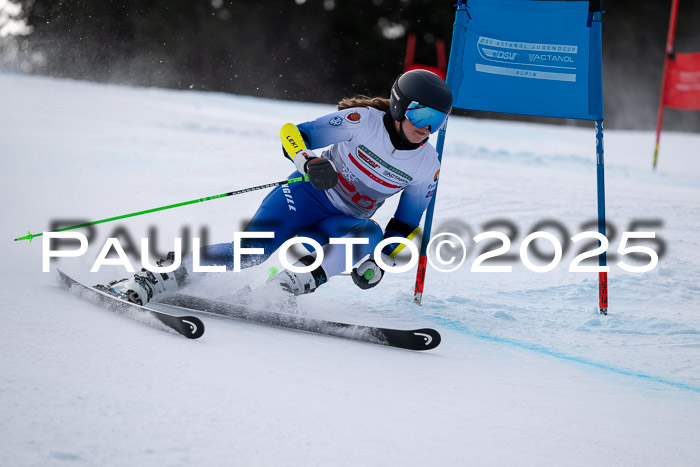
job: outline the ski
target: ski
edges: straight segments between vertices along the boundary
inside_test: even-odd
[[[100,290],[94,287],[88,286],[76,280],[59,270],[58,271],[59,279],[68,289],[78,291],[81,296],[86,299],[104,306],[111,311],[129,315],[133,318],[141,318],[145,316],[152,316],[166,326],[176,331],[180,334],[191,339],[196,339],[202,336],[204,332],[204,324],[199,318],[192,316],[178,316],[156,310],[146,306],[142,306],[129,302],[116,296]]]
[[[156,298],[156,302],[148,305],[157,309],[177,309],[187,313],[198,312],[242,320],[261,324],[293,329],[365,342],[412,350],[428,350],[436,348],[441,343],[441,337],[437,330],[428,328],[409,330],[404,330],[349,324],[323,320],[265,310],[246,305],[229,303],[182,294],[171,294]]]

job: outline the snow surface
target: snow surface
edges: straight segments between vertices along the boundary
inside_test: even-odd
[[[610,240],[611,256],[633,219],[658,222],[652,229],[667,247],[657,267],[648,273],[626,273],[610,258],[610,315],[597,315],[597,274],[567,271],[580,246],[570,247],[559,266],[543,275],[528,270],[517,257],[507,261],[512,273],[471,273],[477,246],[470,238],[504,219],[517,227],[510,253],[517,255],[523,238],[539,221],[556,220],[573,236],[596,217],[596,173],[593,129],[489,121],[454,117],[450,119],[433,233],[453,231],[464,238],[469,252],[465,264],[453,273],[428,270],[423,307],[412,304],[414,272],[387,276],[381,286],[361,293],[347,277],[338,277],[299,303],[304,314],[338,321],[407,328],[436,327],[444,340],[433,352],[413,352],[206,316],[206,333],[198,342],[110,313],[67,292],[56,283],[56,265],[92,284],[127,275],[122,267],[108,266],[93,274],[88,272],[104,243],[121,225],[136,242],[154,225],[158,251],[167,251],[185,226],[196,236],[206,226],[210,242],[230,241],[267,192],[255,192],[98,226],[87,255],[53,262],[51,273],[42,273],[42,240],[12,242],[27,231],[45,231],[53,220],[83,221],[99,219],[284,179],[294,168],[281,157],[278,129],[286,121],[299,122],[333,111],[333,107],[199,92],[139,89],[0,73],[0,173],[3,198],[0,366],[0,464],[9,466],[68,465],[122,466],[132,465],[700,465],[700,201],[700,135],[664,132],[658,172],[651,171],[652,132],[605,131],[607,218],[617,232]],[[271,263],[239,273],[215,274],[187,292],[224,298],[245,284],[262,284]],[[391,217],[396,200],[390,200],[375,218],[382,225]]]

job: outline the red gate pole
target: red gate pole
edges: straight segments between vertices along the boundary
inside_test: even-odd
[[[672,60],[675,35],[676,23],[678,8],[678,0],[672,0],[671,13],[665,53],[664,66],[662,81],[660,98],[656,132],[656,139],[653,160],[653,167],[655,171],[657,165],[660,136],[663,122],[664,112],[664,95],[666,87],[667,73],[670,60]]]

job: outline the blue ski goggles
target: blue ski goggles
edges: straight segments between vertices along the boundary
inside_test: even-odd
[[[447,118],[447,114],[430,107],[424,105],[416,101],[412,101],[408,106],[405,113],[406,118],[415,126],[419,129],[430,125],[431,133],[436,132],[443,124]]]

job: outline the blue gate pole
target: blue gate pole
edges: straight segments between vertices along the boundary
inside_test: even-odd
[[[606,234],[605,195],[604,168],[604,153],[603,120],[596,120],[595,124],[596,138],[597,174],[597,193],[598,215],[598,230],[604,237]],[[607,315],[608,307],[608,281],[607,272],[599,271],[599,309],[601,314]],[[603,267],[607,265],[607,261],[606,250],[599,255],[599,266]]]
[[[447,77],[446,82],[452,91],[454,99],[459,90],[461,75],[462,60],[464,48],[466,29],[463,23],[463,19],[467,13],[466,0],[458,0],[456,7],[456,14],[453,29],[453,37],[448,64]],[[427,209],[425,217],[422,241],[414,291],[414,303],[421,305],[427,264],[427,248],[430,238],[432,228],[433,216],[436,201],[438,177],[432,198]],[[440,164],[442,160],[448,118],[439,130],[436,148]]]
[[[437,179],[436,184],[432,198],[427,209],[424,223],[423,236],[421,246],[415,285],[414,292],[414,303],[421,305],[425,278],[427,266],[427,248],[430,238],[432,227],[433,216],[437,194]],[[446,133],[447,119],[439,131],[436,149],[438,156],[438,160],[441,164],[445,139]]]

